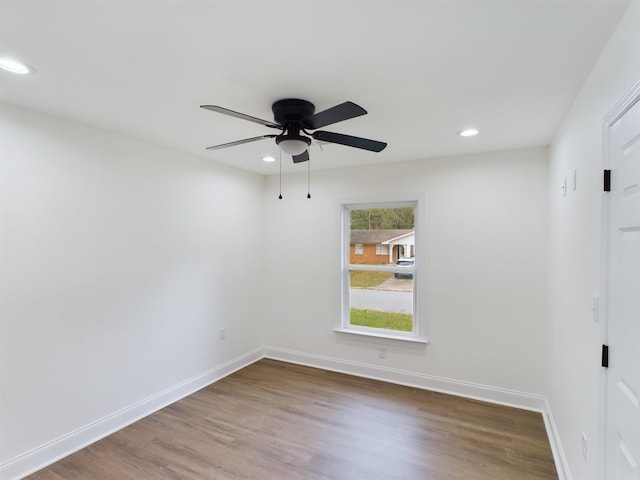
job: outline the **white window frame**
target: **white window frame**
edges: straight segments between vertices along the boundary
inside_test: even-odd
[[[407,332],[353,325],[350,322],[350,297],[349,293],[350,277],[349,271],[383,271],[407,273],[407,267],[398,267],[394,265],[363,265],[350,263],[350,211],[359,209],[414,207],[415,231],[416,245],[426,245],[426,237],[424,230],[426,223],[423,213],[426,209],[426,201],[422,195],[412,195],[401,199],[357,200],[347,200],[340,202],[341,237],[341,260],[340,264],[341,280],[341,301],[340,324],[334,330],[338,332],[378,338],[420,343],[428,343],[425,334],[426,288],[426,253],[423,248],[416,248],[415,264],[411,269],[413,276],[413,331]]]
[[[354,255],[364,255],[364,244],[362,243],[354,243]]]

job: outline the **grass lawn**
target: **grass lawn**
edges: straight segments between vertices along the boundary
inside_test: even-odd
[[[393,275],[393,272],[375,271],[359,271],[355,270],[350,272],[350,286],[364,288],[378,286]]]
[[[364,326],[376,328],[381,328],[400,331],[412,331],[412,314],[396,313],[371,310],[365,310],[350,308],[350,323],[353,325]]]

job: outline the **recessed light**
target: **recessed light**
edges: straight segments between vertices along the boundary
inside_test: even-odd
[[[478,134],[479,132],[478,130],[473,128],[468,128],[470,129],[465,129],[458,132],[457,133],[459,136],[466,137],[474,136]]]
[[[24,63],[9,57],[0,57],[0,69],[13,73],[20,74],[25,74],[34,73],[35,69]]]
[[[276,161],[275,157],[271,156],[266,156],[262,158],[263,161],[269,163],[274,162]]]

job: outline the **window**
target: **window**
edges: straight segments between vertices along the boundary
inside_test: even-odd
[[[401,202],[342,204],[342,215],[343,242],[342,251],[342,315],[340,331],[368,335],[419,341],[419,326],[417,320],[418,305],[415,287],[421,278],[416,255],[421,255],[420,248],[416,248],[416,226],[418,201]],[[356,264],[351,256],[351,245],[354,244],[354,253],[358,253],[358,246],[364,243],[376,243],[376,256],[368,255]]]
[[[389,251],[389,247],[388,245],[376,244],[376,255],[387,255],[388,257]]]
[[[363,245],[362,243],[355,243],[354,246],[354,254],[357,255],[362,255],[364,254],[364,250]]]

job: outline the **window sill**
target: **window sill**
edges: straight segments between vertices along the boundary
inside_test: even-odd
[[[356,335],[366,337],[382,339],[398,341],[407,342],[415,344],[420,344],[425,345],[429,342],[426,338],[420,337],[399,335],[395,335],[391,333],[374,332],[352,329],[347,329],[339,327],[332,329],[338,333],[348,334],[352,335]]]

